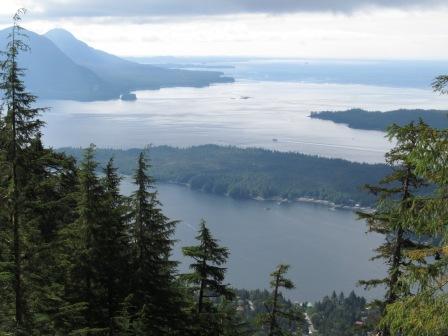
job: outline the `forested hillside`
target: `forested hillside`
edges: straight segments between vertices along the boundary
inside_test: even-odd
[[[234,198],[245,198],[284,199],[293,200],[302,197],[324,200],[338,204],[353,206],[358,203],[365,206],[372,205],[375,199],[362,188],[364,184],[375,182],[387,173],[390,169],[385,165],[378,164],[374,165],[355,163],[338,159],[330,159],[296,153],[287,153],[277,152],[261,149],[243,149],[235,147],[225,147],[213,145],[205,145],[185,149],[162,146],[148,148],[153,168],[153,174],[157,181],[185,184],[194,189],[221,195],[227,195]],[[113,156],[120,173],[131,176],[135,157],[141,150],[135,149],[126,150],[98,149],[95,154],[97,159],[103,167],[109,158]],[[74,148],[65,148],[59,150],[80,159],[82,155],[82,150]]]
[[[321,301],[317,302],[309,311],[313,325],[319,331],[318,336],[362,336],[366,335],[366,331],[371,330],[371,323],[377,316],[377,312],[369,308],[365,299],[357,296],[353,291],[347,297],[343,293],[337,294],[333,291],[332,295],[324,297]]]
[[[448,205],[448,130],[433,128],[422,122],[390,127],[387,135],[397,143],[385,156],[389,169],[378,167],[385,173],[367,187],[376,201],[374,209],[357,213],[367,224],[370,232],[383,237],[383,242],[376,250],[376,259],[383,259],[388,272],[379,279],[363,280],[359,283],[367,288],[382,286],[385,290],[384,297],[368,303],[355,295],[331,295],[307,310],[303,305],[285,299],[287,291],[295,288],[295,280],[288,277],[289,264],[279,264],[265,280],[269,291],[235,291],[226,280],[227,261],[232,251],[222,245],[203,219],[199,224],[194,243],[181,249],[190,262],[190,269],[180,275],[177,262],[172,259],[173,237],[178,221],[166,216],[159,200],[148,154],[139,150],[123,151],[124,172],[132,175],[135,191],[127,198],[120,191],[121,178],[112,155],[120,152],[108,150],[100,152],[102,167],[97,163],[94,144],[84,150],[79,161],[69,155],[45,147],[42,141],[43,123],[38,117],[47,110],[38,106],[37,97],[28,91],[23,81],[25,70],[19,66],[19,54],[28,51],[20,24],[22,9],[14,17],[14,24],[0,71],[0,89],[2,93],[0,122],[0,335],[29,336],[58,335],[108,336],[152,336],[167,335],[210,336],[258,335],[269,336],[300,335],[312,329],[307,318],[309,313],[318,335],[444,336],[448,334],[448,296],[446,291],[448,258],[447,231]],[[374,172],[362,170],[371,166],[285,153],[275,153],[254,149],[242,150],[230,147],[207,146],[182,150],[164,147],[149,153],[162,163],[162,171],[173,177],[184,164],[188,178],[206,162],[211,177],[218,178],[218,171],[238,181],[250,180],[251,169],[260,178],[274,171],[272,184],[300,183],[308,187],[307,180],[315,178],[325,186],[364,178],[364,183],[378,177]],[[448,84],[448,76],[440,76],[435,87],[444,93]],[[323,277],[326,272],[319,260],[312,256]],[[306,255],[288,255],[290,259],[311,257]],[[328,288],[332,287],[332,279],[328,277]]]
[[[312,112],[310,117],[313,118],[332,121],[336,123],[346,124],[351,128],[369,130],[386,131],[387,127],[393,124],[403,126],[412,122],[418,123],[420,119],[432,127],[443,129],[448,127],[448,111],[434,110],[427,110],[417,109],[413,110],[403,109],[385,112],[373,111],[368,111],[360,109],[352,109],[344,111],[332,111]]]

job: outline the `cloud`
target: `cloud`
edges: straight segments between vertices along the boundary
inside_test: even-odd
[[[195,16],[256,13],[275,14],[288,14],[298,12],[328,12],[351,13],[359,10],[375,8],[424,9],[430,9],[447,6],[447,0],[131,0],[127,1],[117,0],[7,0],[23,5],[31,10],[34,17],[47,18],[61,17],[65,18],[82,17],[143,17],[166,16]]]

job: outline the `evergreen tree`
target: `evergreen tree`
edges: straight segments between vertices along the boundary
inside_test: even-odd
[[[131,315],[135,317],[132,324],[133,329],[137,326],[145,335],[173,335],[179,333],[183,323],[183,299],[175,278],[177,263],[170,259],[173,242],[172,236],[177,222],[170,220],[163,214],[152,177],[148,175],[149,165],[143,152],[138,159],[138,165],[134,175],[134,182],[137,188],[131,197],[132,205],[131,219],[132,223],[133,258],[132,303]]]
[[[75,325],[69,326],[69,328],[78,328],[89,335],[105,333],[109,326],[107,310],[105,305],[107,295],[107,291],[102,280],[103,265],[105,261],[102,254],[104,250],[103,231],[107,224],[106,220],[105,191],[96,174],[97,164],[94,160],[94,146],[92,145],[85,150],[84,159],[81,163],[79,171],[79,188],[77,200],[77,210],[78,218],[67,232],[66,240],[69,247],[67,253],[71,264],[66,287],[69,302],[73,305],[83,307],[76,319]]]
[[[197,299],[192,313],[196,320],[196,330],[195,334],[202,335],[219,335],[222,327],[217,308],[211,300],[221,298],[229,300],[233,299],[234,295],[233,291],[229,289],[227,284],[223,284],[225,276],[226,268],[222,267],[226,262],[229,255],[228,248],[220,246],[217,240],[213,237],[204,220],[202,220],[200,224],[199,234],[196,238],[200,245],[185,247],[182,249],[184,255],[193,259],[195,261],[189,266],[193,272],[182,276]]]
[[[385,235],[385,242],[376,249],[377,254],[376,258],[383,258],[388,266],[388,274],[385,278],[359,282],[368,288],[382,285],[386,287],[386,295],[384,301],[377,301],[382,312],[386,304],[391,304],[400,298],[410,295],[410,289],[402,278],[402,274],[409,265],[410,261],[406,254],[407,250],[421,247],[417,239],[418,237],[409,220],[415,199],[425,184],[424,180],[415,174],[415,166],[410,159],[410,154],[416,149],[420,131],[427,126],[422,123],[416,125],[412,123],[402,127],[393,124],[388,131],[389,138],[396,141],[395,147],[386,154],[386,161],[392,169],[392,173],[384,178],[378,186],[367,186],[370,191],[379,198],[376,208],[374,212],[359,212],[360,218],[367,220],[369,231]],[[383,328],[382,333],[387,336],[387,330]]]
[[[190,274],[186,274],[182,277],[189,283],[193,285],[193,289],[197,292],[197,310],[200,315],[204,310],[206,305],[205,301],[209,298],[214,298],[222,296],[228,299],[232,299],[234,295],[227,285],[223,284],[225,273],[227,269],[221,266],[226,263],[229,253],[227,248],[219,246],[218,241],[212,237],[210,230],[206,226],[206,222],[202,220],[200,226],[199,233],[196,238],[200,244],[196,246],[183,247],[183,254],[188,257],[193,258],[195,262],[189,266],[194,271]]]
[[[268,335],[271,336],[292,335],[296,331],[301,331],[306,325],[304,314],[302,310],[298,307],[291,307],[287,308],[282,305],[280,300],[281,296],[280,290],[283,288],[289,290],[295,287],[293,282],[285,277],[285,275],[289,269],[289,265],[280,264],[272,274],[271,272],[271,280],[270,284],[273,291],[270,300],[266,303],[267,313],[260,314],[259,319],[259,324],[266,327]]]
[[[0,115],[0,288],[2,298],[0,320],[0,325],[4,332],[11,331],[16,334],[24,334],[37,333],[36,328],[47,323],[51,310],[46,303],[54,296],[53,290],[57,285],[56,279],[60,273],[54,273],[57,262],[52,250],[57,241],[58,232],[73,211],[65,211],[70,205],[67,196],[73,188],[74,165],[72,161],[42,146],[40,130],[44,123],[37,118],[45,109],[33,107],[37,97],[27,92],[23,82],[24,70],[18,64],[18,55],[29,49],[24,40],[26,38],[19,24],[24,10],[19,10],[13,17],[14,23],[9,36],[5,58],[1,65],[1,86],[3,103]],[[64,189],[68,182],[71,186]]]
[[[29,225],[27,233],[28,246],[23,255],[24,269],[30,276],[26,283],[27,289],[27,298],[30,330],[35,334],[51,334],[56,326],[55,316],[57,316],[63,294],[64,275],[65,270],[59,257],[60,233],[66,226],[76,218],[75,208],[76,204],[74,195],[76,188],[76,170],[74,161],[49,149],[45,149],[39,138],[33,141],[29,152],[30,164],[27,168],[28,184],[23,190],[24,204],[23,221]]]
[[[130,239],[128,227],[129,218],[128,213],[129,211],[127,201],[120,193],[119,187],[122,178],[118,175],[117,170],[114,166],[113,159],[110,159],[104,171],[105,176],[103,180],[105,210],[102,224],[104,224],[100,229],[100,234],[96,242],[96,248],[103,262],[99,264],[98,275],[98,279],[101,285],[106,291],[102,305],[107,311],[107,319],[108,335],[117,335],[116,319],[121,305],[127,295],[129,288],[129,275],[131,258],[130,251]]]
[[[309,314],[314,327],[318,330],[318,334],[322,336],[365,336],[364,325],[362,327],[356,327],[355,323],[359,321],[366,325],[368,319],[372,315],[372,310],[366,310],[366,300],[361,297],[357,297],[353,291],[346,298],[342,292],[338,295],[334,291],[331,296],[326,296],[320,301],[315,303]]]
[[[426,238],[426,244],[407,252],[407,256],[412,260],[402,277],[412,289],[412,295],[407,296],[387,306],[381,325],[393,335],[399,333],[410,336],[425,335],[440,336],[448,334],[448,297],[446,293],[448,261],[447,234],[446,224],[448,216],[447,200],[448,196],[448,173],[447,169],[448,155],[448,131],[422,127],[419,133],[417,146],[409,156],[409,159],[415,167],[415,174],[426,179],[434,188],[431,194],[416,197],[412,205],[413,210],[403,215],[418,235]]]
[[[238,304],[235,300],[231,301],[223,298],[217,307],[217,315],[219,319],[219,335],[225,336],[244,335],[253,335],[254,331],[244,317],[238,310]]]

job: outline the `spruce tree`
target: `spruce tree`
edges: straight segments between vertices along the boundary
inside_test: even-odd
[[[143,152],[139,155],[137,168],[134,175],[134,182],[137,190],[131,195],[131,203],[132,207],[131,216],[133,250],[132,281],[132,289],[131,293],[133,298],[131,306],[133,321],[130,328],[137,328],[146,335],[174,335],[178,333],[183,323],[182,309],[183,305],[183,300],[175,278],[177,262],[171,260],[171,252],[174,242],[172,238],[177,221],[170,220],[163,214],[154,185],[154,181],[148,173],[150,166]]]
[[[409,159],[414,166],[415,174],[424,178],[430,183],[432,193],[420,195],[414,199],[411,209],[403,216],[418,235],[425,238],[425,244],[407,251],[407,257],[412,261],[402,276],[404,280],[412,289],[412,295],[404,297],[386,306],[385,313],[380,325],[394,335],[398,333],[410,336],[424,335],[441,336],[448,334],[448,296],[446,292],[448,259],[447,228],[448,208],[447,204],[448,194],[448,131],[435,129],[425,126],[420,129],[416,148],[409,154]]]
[[[367,186],[370,192],[378,196],[377,208],[372,212],[359,212],[359,217],[366,220],[370,231],[384,235],[386,240],[376,250],[377,254],[374,259],[384,259],[388,267],[388,273],[385,278],[359,282],[367,288],[381,285],[386,287],[386,294],[383,301],[376,300],[380,310],[384,313],[385,306],[411,294],[410,288],[403,279],[402,274],[409,266],[411,261],[407,256],[407,250],[422,248],[423,244],[419,243],[418,236],[409,218],[415,214],[414,204],[417,196],[423,193],[422,189],[425,185],[425,181],[415,174],[415,166],[409,157],[417,147],[420,132],[427,126],[421,122],[417,126],[413,123],[403,126],[392,125],[387,132],[390,139],[396,141],[395,147],[386,154],[386,161],[391,168],[392,172],[382,180],[378,186]],[[382,328],[383,336],[388,334],[387,328]]]
[[[281,303],[281,288],[289,290],[295,287],[293,282],[285,276],[289,268],[289,265],[281,264],[277,266],[275,271],[271,273],[271,280],[270,285],[273,290],[271,298],[265,304],[267,312],[262,314],[257,318],[260,325],[265,327],[269,336],[291,335],[297,332],[302,332],[302,330],[306,325],[304,314],[301,308],[293,306],[288,308]]]
[[[96,248],[102,260],[97,271],[100,284],[106,291],[102,304],[107,313],[107,319],[108,335],[118,335],[116,320],[121,305],[127,295],[129,288],[129,276],[131,257],[130,252],[129,219],[129,209],[127,199],[121,195],[119,189],[122,178],[117,174],[117,169],[114,165],[113,159],[110,159],[104,171],[104,178],[102,179],[104,191],[104,216],[99,236],[96,242]]]
[[[3,215],[2,236],[3,245],[2,278],[5,282],[5,291],[12,290],[14,302],[10,306],[13,310],[13,316],[10,316],[15,334],[22,334],[28,332],[32,325],[27,288],[27,283],[33,276],[27,268],[29,262],[25,256],[29,254],[28,250],[36,243],[29,239],[35,229],[29,221],[25,218],[28,204],[24,190],[29,186],[30,177],[28,169],[30,165],[30,153],[32,144],[39,136],[43,122],[38,119],[39,114],[46,109],[34,107],[36,100],[35,96],[27,92],[23,81],[24,69],[19,66],[18,59],[21,52],[25,52],[29,50],[28,46],[24,40],[26,38],[20,25],[21,16],[26,10],[20,10],[13,16],[13,26],[9,35],[4,59],[1,64],[0,83],[0,89],[2,93],[4,118],[1,123],[0,138],[0,155],[2,159],[1,173],[2,177],[1,197],[3,201],[2,211]]]
[[[76,204],[74,195],[76,188],[76,169],[73,161],[62,154],[56,153],[52,150],[43,147],[40,139],[36,139],[30,147],[29,155],[31,164],[27,167],[28,183],[23,192],[25,201],[23,219],[29,226],[27,233],[28,246],[23,256],[24,269],[30,276],[26,283],[29,320],[29,326],[34,333],[51,334],[55,330],[63,293],[65,267],[62,263],[58,251],[61,243],[60,236],[61,231],[76,218],[75,208]]]
[[[69,326],[69,328],[77,328],[90,335],[105,333],[108,329],[108,320],[105,305],[107,291],[101,281],[104,247],[102,239],[103,230],[106,225],[105,191],[96,174],[97,164],[94,159],[94,146],[92,145],[85,150],[84,157],[79,170],[79,187],[77,199],[77,213],[78,217],[69,230],[66,230],[66,240],[69,248],[67,252],[71,264],[66,289],[71,306],[76,305],[83,306],[77,319],[76,325]]]
[[[182,249],[184,255],[193,259],[195,261],[189,266],[193,273],[183,274],[182,278],[187,284],[192,293],[196,299],[191,313],[194,319],[193,335],[218,335],[222,334],[226,324],[223,318],[228,312],[219,310],[217,304],[220,299],[231,300],[234,298],[234,292],[224,283],[225,275],[227,269],[223,266],[226,262],[229,255],[228,248],[219,246],[219,242],[213,237],[204,220],[201,220],[199,232],[196,238],[200,245],[185,247]]]
[[[199,241],[199,245],[195,246],[183,247],[183,255],[192,258],[195,262],[189,266],[193,272],[182,277],[189,283],[193,285],[193,289],[197,292],[197,311],[200,315],[206,308],[208,298],[224,297],[228,299],[232,299],[234,295],[227,285],[223,283],[225,276],[226,268],[221,266],[226,263],[230,251],[225,247],[221,247],[216,239],[214,239],[209,229],[207,228],[205,220],[202,220],[200,224],[199,235],[195,238]]]

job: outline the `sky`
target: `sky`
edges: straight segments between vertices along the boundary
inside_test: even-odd
[[[448,0],[0,0],[0,28],[10,25],[12,13],[23,6],[29,10],[23,19],[23,26],[38,33],[44,33],[53,28],[64,28],[93,47],[121,56],[238,56],[346,59],[448,59]]]

